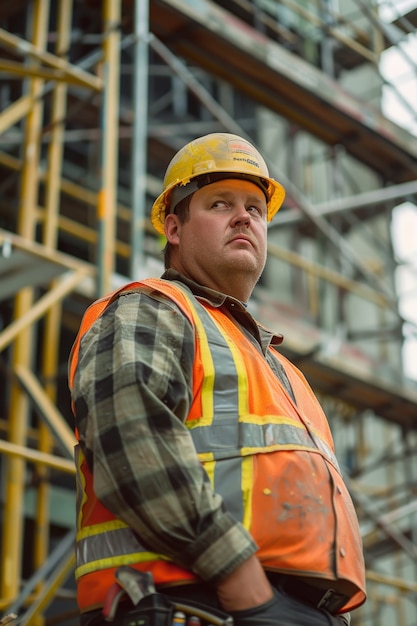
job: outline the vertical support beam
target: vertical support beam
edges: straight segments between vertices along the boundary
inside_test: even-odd
[[[335,74],[334,61],[334,48],[335,40],[329,33],[328,27],[333,28],[333,18],[330,9],[331,8],[329,0],[320,0],[318,10],[318,14],[322,13],[322,21],[327,27],[322,31],[321,50],[321,63],[323,71],[330,77],[334,78]]]
[[[53,250],[57,247],[60,188],[60,178],[62,167],[64,132],[64,123],[66,108],[67,84],[62,82],[56,84],[52,96],[52,107],[50,121],[50,142],[48,148],[48,154],[45,185],[45,221],[43,225],[43,242],[46,248]],[[58,370],[58,364],[61,310],[61,303],[57,302],[48,312],[45,318],[41,368],[47,396],[53,403],[56,399],[56,374]],[[34,565],[36,569],[40,568],[47,558],[49,551],[49,533],[50,487],[48,479],[50,470],[40,463],[36,469],[39,479],[39,486],[37,492],[36,515],[36,534],[37,540],[34,547]],[[57,22],[57,39],[55,53],[59,58],[66,58],[69,49],[72,18],[72,6],[73,0],[60,0],[58,9]],[[38,449],[43,452],[48,453],[52,452],[53,437],[42,420],[39,425]]]
[[[102,143],[101,184],[98,196],[98,231],[99,235],[98,258],[98,295],[102,295],[111,289],[111,279],[115,266],[116,213],[117,207],[118,141],[119,117],[120,50],[120,36],[121,0],[103,0],[104,41],[103,46],[103,75],[104,85],[101,128],[102,132]]]
[[[49,127],[49,140],[47,159],[48,164],[45,175],[45,221],[43,227],[43,243],[47,248],[56,249],[58,237],[58,223],[62,165],[66,108],[67,85],[64,81],[55,83],[52,96],[52,103]],[[67,59],[71,40],[70,38],[72,18],[72,8],[73,0],[59,0],[57,20],[57,37],[55,55],[61,59]]]
[[[135,0],[134,29],[135,38],[134,57],[134,84],[132,105],[134,113],[133,117],[132,156],[132,181],[131,185],[132,195],[131,251],[130,268],[130,276],[132,280],[139,278],[138,269],[144,266],[144,234],[146,194],[147,150],[148,104],[148,64],[149,50],[148,46],[149,32],[149,0]]]
[[[26,462],[18,457],[10,457],[5,464],[6,503],[4,514],[4,523],[0,583],[1,597],[12,600],[18,592],[21,580],[22,555],[24,524],[24,502]],[[20,202],[18,218],[18,231],[20,235],[30,240],[35,238],[38,192],[39,159],[43,104],[42,99],[43,80],[39,78],[31,78],[29,84],[29,92],[34,104],[27,116],[21,182]],[[11,387],[9,425],[8,433],[9,441],[18,445],[26,445],[29,406],[26,396],[17,383],[13,382]],[[32,5],[32,43],[41,50],[45,50],[46,46],[49,11],[49,0],[35,0]],[[34,350],[32,329],[24,329],[16,339],[12,357],[12,367],[19,365],[29,367]],[[14,316],[17,320],[31,308],[33,300],[33,291],[27,287],[16,296]]]

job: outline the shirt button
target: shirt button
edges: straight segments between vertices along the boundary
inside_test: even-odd
[[[345,555],[346,553],[344,548],[342,548],[341,547],[340,552],[341,557],[345,557]]]
[[[337,491],[340,495],[342,492],[342,490],[340,486],[337,486]]]

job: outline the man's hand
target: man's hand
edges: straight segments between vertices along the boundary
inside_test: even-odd
[[[217,593],[220,603],[225,611],[239,611],[248,609],[262,604],[272,599],[273,595],[272,588],[257,557],[254,555],[238,567],[225,579],[217,586]]]

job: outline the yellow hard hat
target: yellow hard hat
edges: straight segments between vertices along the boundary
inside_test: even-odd
[[[165,176],[163,184],[163,191],[155,201],[151,210],[151,222],[157,233],[164,234],[164,226],[165,216],[175,208],[179,201],[203,186],[217,181],[222,178],[235,178],[249,180],[259,186],[265,194],[268,205],[267,220],[270,221],[282,205],[285,197],[285,190],[283,186],[270,177],[265,161],[258,151],[245,139],[237,135],[226,133],[213,133],[193,140],[178,151],[169,164]]]

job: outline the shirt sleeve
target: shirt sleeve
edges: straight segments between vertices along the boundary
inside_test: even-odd
[[[220,496],[213,492],[209,479],[197,456],[190,433],[184,424],[191,405],[194,350],[194,331],[189,321],[174,303],[166,299],[139,292],[121,295],[95,323],[81,341],[78,367],[74,381],[73,397],[81,444],[93,469],[95,493],[104,505],[133,529],[146,548],[167,556],[207,581],[218,582],[256,552],[257,546],[245,528],[228,513]]]

